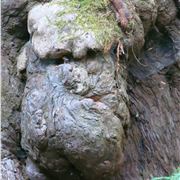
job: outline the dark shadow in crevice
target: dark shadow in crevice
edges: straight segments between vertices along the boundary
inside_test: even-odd
[[[27,79],[26,73],[26,69],[25,69],[21,71],[19,77],[20,80],[24,85],[25,86]]]
[[[96,56],[99,52],[99,51],[91,49],[90,48],[87,52],[87,57],[92,58],[96,57]]]
[[[59,65],[64,64],[64,60],[61,58],[59,59],[40,59],[40,64],[43,66],[55,65]]]
[[[180,1],[178,0],[174,0],[176,6],[178,10],[177,15],[177,16],[180,20]]]
[[[169,36],[168,32],[164,29],[163,28],[159,30],[160,29],[153,28],[148,34],[145,40],[145,44],[139,57],[131,62],[128,68],[129,72],[135,77],[141,80],[146,78],[152,75],[157,73],[164,68],[176,62],[175,53],[176,53],[174,48],[173,47],[173,42]]]
[[[60,180],[84,180],[82,176],[80,171],[77,170],[74,166],[75,165],[69,164],[71,165],[67,168],[66,169],[63,173],[62,171],[61,174],[53,172],[52,172],[49,170],[41,168],[40,170],[42,174],[43,173],[47,178],[47,180],[53,180],[51,179]]]
[[[27,25],[27,18],[25,19],[19,24],[15,24],[15,25],[14,27],[7,30],[7,32],[11,35],[12,35],[17,38],[27,42],[28,40],[29,42],[30,36],[28,32]]]

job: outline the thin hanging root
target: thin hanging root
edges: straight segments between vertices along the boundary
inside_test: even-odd
[[[123,45],[120,40],[118,42],[116,56],[116,61],[115,72],[116,84],[119,89],[121,86],[119,83],[119,81],[118,81],[120,73],[119,74],[120,67],[122,71],[123,69],[122,65],[121,67],[120,64],[120,55],[125,54],[124,51]],[[117,88],[117,93],[119,93],[118,89]]]
[[[120,41],[118,41],[117,51],[116,55],[117,59],[117,62],[119,62],[120,48]]]
[[[138,58],[136,56],[134,52],[134,50],[132,46],[132,51],[133,55],[139,64],[145,67],[149,66],[148,65],[142,64]]]
[[[122,44],[120,40],[119,39],[118,43],[116,56],[117,60],[116,58],[117,63],[116,64],[117,68],[116,71],[118,72],[120,68],[120,62],[119,64],[120,60],[120,55],[124,54],[123,44]]]
[[[128,24],[128,19],[126,18],[125,11],[123,4],[123,0],[109,0],[113,6],[116,14],[117,21],[120,22],[121,27],[124,29],[126,29],[126,28]]]
[[[116,56],[117,56],[118,59],[119,55],[125,54],[124,51],[123,45],[119,39],[118,43]]]

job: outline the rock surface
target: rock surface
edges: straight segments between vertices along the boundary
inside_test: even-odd
[[[24,179],[22,173],[22,172],[19,166],[19,162],[17,160],[13,160],[9,158],[3,158],[2,163],[1,161],[2,169],[1,168],[2,175],[2,179],[11,180],[22,180]]]
[[[180,164],[179,119],[179,105],[180,101],[179,72],[180,51],[179,32],[179,1],[167,0],[152,0],[144,1],[140,0],[130,1],[119,0],[124,17],[128,23],[125,29],[120,21],[121,37],[117,44],[113,44],[111,50],[107,52],[103,51],[105,44],[99,44],[92,29],[87,31],[80,26],[74,24],[76,13],[68,12],[69,3],[61,5],[62,0],[44,1],[39,0],[35,1],[25,0],[8,1],[2,0],[2,7],[2,135],[2,179],[15,179],[46,180],[50,179],[77,180],[91,179],[120,180],[149,179],[154,176],[166,175]]]
[[[34,1],[18,0],[14,1],[8,0],[3,0],[1,3],[2,28],[1,39],[2,37],[1,52],[1,75],[2,81],[1,88],[1,105],[2,109],[1,120],[1,140],[2,144],[1,148],[2,172],[2,178],[8,180],[15,179],[22,180],[27,178],[23,171],[23,162],[26,155],[21,148],[20,141],[21,136],[20,123],[20,110],[21,102],[25,84],[24,79],[20,79],[17,75],[17,71],[16,66],[17,64],[16,59],[22,46],[24,45],[29,38],[29,35],[26,27],[27,21],[27,13],[34,3]]]
[[[177,63],[176,65],[170,66],[168,70],[164,70],[160,73],[152,76],[141,81],[134,81],[134,79],[131,79],[128,85],[129,87],[129,93],[131,108],[131,117],[132,127],[127,131],[128,139],[126,139],[125,152],[125,159],[126,165],[121,168],[123,168],[121,176],[122,179],[134,180],[135,179],[147,179],[151,177],[156,177],[161,176],[166,174],[170,174],[174,169],[178,168],[180,160],[180,148],[179,144],[180,120],[179,108],[180,98],[180,88],[179,84],[180,76],[180,70]],[[136,167],[141,167],[141,174],[140,171]],[[129,149],[132,151],[129,153]]]
[[[57,4],[56,5],[57,1],[53,1],[53,2],[42,5],[35,6],[29,13],[28,18],[28,30],[32,38],[32,42],[34,49],[37,54],[41,59],[54,58],[60,58],[65,55],[72,53],[74,58],[80,58],[84,57],[89,49],[96,50],[102,50],[103,47],[99,44],[95,38],[94,32],[89,32],[84,30],[76,24],[74,22],[77,15],[74,13],[65,14],[61,16],[58,14],[62,14],[66,12],[68,8],[71,8],[67,5],[61,5]],[[65,25],[59,28],[56,21],[65,22]]]
[[[114,63],[111,57],[105,57],[97,55],[93,58],[85,59],[81,62],[77,62],[73,61],[67,64],[57,65],[47,65],[46,70],[42,72],[30,74],[27,80],[22,106],[22,119],[21,123],[22,141],[21,143],[23,148],[29,151],[29,157],[34,161],[40,161],[40,168],[47,170],[51,174],[56,174],[61,177],[72,165],[88,179],[93,179],[113,174],[119,167],[122,156],[122,148],[123,130],[121,120],[114,113],[120,114],[124,120],[129,121],[128,111],[121,113],[122,110],[119,107],[118,97],[125,97],[125,93],[116,88],[116,83],[114,79]],[[31,61],[28,66],[33,66]],[[56,166],[54,168],[54,162],[56,162]],[[43,61],[39,60],[40,65]],[[58,161],[57,157],[61,157]],[[48,158],[50,155],[51,159]]]

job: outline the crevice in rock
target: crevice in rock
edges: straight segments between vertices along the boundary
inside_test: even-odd
[[[45,67],[52,65],[59,65],[64,64],[65,58],[67,59],[69,60],[69,58],[68,57],[64,57],[64,58],[56,59],[40,59],[40,64],[43,66],[47,66]]]
[[[154,29],[151,30],[146,38],[145,44],[140,56],[139,56],[137,60],[133,61],[129,66],[128,68],[130,73],[132,73],[136,78],[140,79],[144,79],[156,73],[157,73],[164,68],[176,62],[175,53],[175,51],[173,47],[173,42],[169,36],[169,35],[164,27],[163,29],[160,30]]]
[[[177,15],[177,16],[180,20],[180,1],[178,0],[174,0],[176,6],[178,10]]]
[[[67,170],[66,168],[66,172],[60,174],[62,175],[60,177],[58,173],[56,174],[57,173],[52,173],[46,169],[41,168],[41,173],[42,173],[46,176],[47,180],[51,180],[53,179],[60,180],[64,179],[62,180],[84,180],[82,176],[80,171],[79,171],[71,164],[68,168]]]

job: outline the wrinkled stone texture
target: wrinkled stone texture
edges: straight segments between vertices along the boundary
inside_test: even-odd
[[[11,180],[22,180],[24,179],[21,171],[19,167],[18,166],[19,162],[17,160],[13,160],[9,158],[3,158],[2,163],[1,161],[2,169],[1,168],[2,175],[2,179]]]
[[[2,113],[1,119],[2,151],[3,149],[2,158],[2,169],[3,169],[2,173],[3,177],[7,177],[7,179],[22,179],[22,173],[19,169],[20,165],[16,166],[16,164],[19,164],[16,157],[10,153],[17,154],[17,147],[20,143],[20,108],[21,98],[23,91],[24,85],[16,76],[16,63],[15,59],[17,55],[19,50],[26,40],[20,39],[19,34],[15,32],[15,28],[22,27],[25,20],[18,17],[18,13],[24,16],[25,14],[23,10],[25,6],[26,2],[19,1],[15,2],[7,1],[2,1],[2,42],[1,61],[2,93],[1,101]],[[24,28],[22,31],[18,30],[18,32],[24,36]],[[13,156],[13,158],[9,158],[9,156]],[[16,172],[13,170],[15,168]]]
[[[20,143],[20,109],[22,96],[24,89],[24,82],[17,77],[16,62],[16,58],[18,55],[21,48],[26,42],[29,37],[26,26],[27,22],[27,13],[29,8],[34,4],[33,1],[29,2],[24,0],[23,1],[19,0],[14,1],[8,0],[3,0],[1,3],[2,28],[1,39],[2,37],[1,52],[1,75],[2,81],[1,88],[2,86],[1,106],[2,111],[1,118],[1,132],[2,152],[1,156],[2,160],[2,178],[11,180],[12,179],[25,179],[23,172],[23,168],[17,157],[22,159],[26,156],[21,152]]]
[[[68,34],[73,31],[75,35],[81,33],[78,28],[73,26],[74,14],[62,16],[69,22],[63,30],[54,25],[57,19],[57,13],[62,12],[64,7],[58,6],[55,2],[48,4],[46,0],[42,1],[23,1],[19,0],[13,1],[3,1],[2,2],[2,128],[2,179],[28,179],[32,180],[55,179],[72,180],[97,179],[120,180],[149,179],[153,176],[167,175],[178,166],[180,161],[179,122],[179,105],[180,101],[179,84],[179,64],[180,58],[179,25],[179,1],[167,0],[148,0],[122,1],[124,12],[129,22],[121,40],[127,57],[121,56],[119,63],[114,51],[106,55],[101,52],[103,48],[98,45],[92,31],[73,41],[68,38]],[[167,44],[158,42],[163,38]],[[148,63],[148,69],[143,63]],[[60,35],[67,40],[62,40]],[[90,51],[94,49],[99,52]]]
[[[44,180],[48,178],[44,175],[44,174],[40,172],[39,168],[28,158],[26,161],[26,167],[25,171],[29,179],[30,178],[32,180],[38,180],[36,179]]]
[[[34,161],[40,161],[40,167],[47,170],[52,174],[57,174],[61,177],[72,165],[78,170],[88,179],[93,179],[115,173],[119,167],[122,154],[122,146],[123,130],[121,120],[113,113],[121,114],[121,108],[119,108],[118,97],[125,97],[125,92],[116,88],[116,82],[114,79],[114,63],[111,57],[98,55],[93,58],[85,59],[81,62],[71,62],[67,64],[47,66],[42,73],[39,67],[39,73],[29,74],[24,94],[22,109],[22,120],[21,124],[22,138],[22,143],[23,148],[29,151],[29,157]],[[28,65],[32,68],[35,65],[31,59]],[[39,66],[40,67],[43,60],[39,60]],[[124,114],[128,116],[128,108]],[[57,159],[58,156],[62,158]]]
[[[136,9],[136,10],[138,13],[140,17],[143,24],[145,34],[147,34],[147,33],[151,27],[153,24],[154,26],[157,17],[158,7],[156,2],[158,1],[154,0],[148,0],[144,1],[140,0],[135,0],[134,2]]]
[[[158,10],[157,23],[159,26],[171,24],[169,23],[173,22],[171,21],[175,19],[177,12],[177,11],[174,1],[169,0],[163,1],[165,0],[159,0],[159,6]]]

